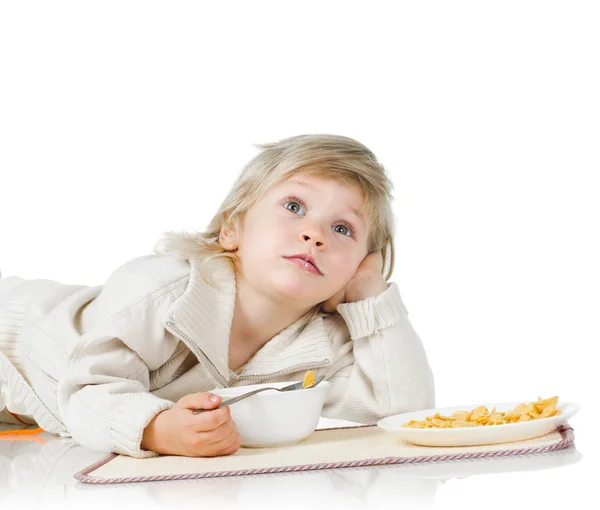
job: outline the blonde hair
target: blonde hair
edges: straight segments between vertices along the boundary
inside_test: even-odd
[[[204,232],[166,232],[154,248],[155,253],[178,253],[189,259],[201,257],[202,267],[210,260],[220,257],[229,258],[235,265],[236,254],[224,249],[219,242],[219,235],[223,226],[239,231],[246,213],[255,204],[273,187],[293,176],[304,175],[330,179],[360,189],[364,194],[364,204],[360,211],[369,224],[368,253],[382,250],[384,265],[383,274],[387,281],[394,270],[394,217],[391,204],[393,185],[384,168],[368,148],[352,138],[329,134],[310,134],[291,137],[276,142],[255,145],[263,150],[249,162],[244,168],[207,228]],[[310,318],[320,314],[327,315],[316,305]],[[203,278],[210,284],[208,276],[202,270]]]

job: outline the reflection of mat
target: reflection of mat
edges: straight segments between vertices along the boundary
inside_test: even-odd
[[[495,445],[443,448],[418,446],[396,440],[391,435],[375,425],[317,430],[307,439],[295,445],[276,448],[241,448],[233,455],[220,457],[198,458],[175,456],[161,456],[143,459],[113,454],[77,473],[74,478],[87,483],[116,483],[159,480],[185,479],[338,468],[376,465],[414,463],[504,456],[546,452],[566,448],[574,441],[573,429],[568,424],[553,432],[530,440]]]

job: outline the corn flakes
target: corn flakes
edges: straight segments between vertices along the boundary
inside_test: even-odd
[[[523,422],[555,416],[561,414],[561,410],[556,408],[558,401],[558,395],[544,400],[540,397],[534,402],[518,404],[512,411],[501,412],[493,408],[491,412],[484,406],[480,406],[470,411],[466,410],[456,411],[447,417],[437,413],[422,420],[410,420],[401,426],[405,428],[455,428],[499,425]]]
[[[314,385],[315,383],[315,373],[310,370],[306,372],[306,373],[303,380],[303,388],[308,388]]]

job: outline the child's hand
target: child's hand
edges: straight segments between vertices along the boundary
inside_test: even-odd
[[[240,448],[240,436],[230,414],[230,408],[226,406],[219,409],[215,409],[221,401],[221,397],[205,392],[183,396],[171,409],[159,413],[148,425],[144,430],[141,448],[163,454],[196,457],[206,457],[228,455],[232,454]],[[196,409],[214,409],[213,411],[197,414],[191,412]],[[215,402],[210,401],[211,396],[216,398]]]
[[[383,258],[381,250],[368,254],[362,261],[350,282],[343,289],[323,303],[323,310],[327,312],[332,312],[336,310],[338,305],[345,302],[354,302],[378,295],[385,291],[389,286],[383,277],[382,273],[383,265]]]

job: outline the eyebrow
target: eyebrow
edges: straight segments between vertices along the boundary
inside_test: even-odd
[[[316,187],[311,184],[310,183],[294,179],[289,181],[292,184],[297,184],[317,191],[317,187]],[[363,215],[358,209],[351,207],[350,210],[354,215],[363,221],[365,221]]]

